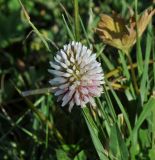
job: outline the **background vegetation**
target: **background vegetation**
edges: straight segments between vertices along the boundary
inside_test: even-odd
[[[74,15],[74,1],[62,0],[32,0],[24,0],[22,1],[33,23],[42,34],[47,41],[51,51],[49,52],[40,38],[32,29],[25,18],[18,0],[0,0],[0,145],[0,159],[17,160],[94,160],[102,157],[99,152],[94,149],[99,145],[94,145],[94,139],[88,129],[83,115],[80,108],[76,107],[69,113],[67,107],[61,108],[52,94],[47,93],[38,95],[39,94],[32,95],[26,98],[19,93],[21,91],[45,88],[50,86],[48,82],[51,77],[47,71],[49,67],[49,62],[55,54],[58,48],[74,39],[75,34]],[[137,82],[140,89],[140,94],[139,96],[132,92],[132,81],[128,67],[128,62],[124,54],[112,47],[103,44],[97,35],[94,31],[99,19],[99,15],[102,13],[110,14],[113,10],[122,15],[125,19],[129,19],[129,8],[135,9],[135,0],[97,0],[79,0],[80,28],[80,41],[90,47],[97,53],[98,59],[102,64],[103,68],[108,80],[107,91],[101,98],[96,100],[102,114],[98,116],[98,112],[94,111],[94,115],[89,119],[97,128],[97,132],[101,145],[104,149],[104,156],[113,159],[124,160],[129,159],[154,160],[155,154],[155,121],[154,117],[155,113],[155,104],[153,94],[155,79],[155,66],[153,63],[155,55],[154,38],[154,21],[150,24],[141,41],[141,46],[139,51],[135,45],[131,52],[132,60],[136,67]],[[153,1],[149,0],[138,1],[138,11],[139,13],[148,7],[153,6]],[[141,54],[143,59],[143,71],[139,73],[138,66],[138,50]],[[129,118],[129,125],[125,120]]]

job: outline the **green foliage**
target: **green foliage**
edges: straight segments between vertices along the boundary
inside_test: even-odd
[[[147,1],[145,2],[130,0],[119,1],[115,0],[96,1],[88,0],[71,1],[65,0],[56,1],[48,0],[23,0],[22,2],[27,12],[23,12],[21,5],[18,0],[0,0],[0,145],[0,159],[9,160],[25,159],[40,160],[93,160],[97,159],[104,160],[150,160],[154,160],[155,154],[155,98],[154,94],[155,80],[155,43],[154,26],[150,23],[149,27],[142,37],[134,47],[128,57],[121,52],[102,43],[94,31],[97,25],[100,13],[105,13],[109,14],[113,10],[118,12],[127,19],[129,16],[128,7],[134,8],[138,12],[153,4]],[[94,109],[89,107],[82,109],[75,107],[71,113],[68,113],[67,107],[61,108],[59,103],[57,103],[53,94],[45,93],[40,95],[36,94],[40,88],[50,87],[48,83],[50,76],[47,71],[49,65],[48,63],[53,57],[59,47],[73,40],[78,40],[90,47],[96,52],[98,61],[101,62],[105,75],[104,93],[100,98],[96,98],[97,108]],[[23,97],[20,91],[26,91],[33,94],[28,97]],[[134,69],[136,78],[133,82],[133,74],[130,69]],[[134,82],[138,86],[139,92],[136,92]],[[25,17],[25,13],[29,13],[30,19]]]

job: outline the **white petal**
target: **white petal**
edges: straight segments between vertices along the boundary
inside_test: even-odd
[[[54,95],[57,96],[62,94],[66,92],[66,90],[59,90],[57,91],[56,91]]]
[[[80,95],[78,91],[77,90],[74,96],[75,101],[76,105],[80,105]]]
[[[91,56],[92,52],[90,49],[87,49],[87,52],[84,56],[85,59],[87,59]]]
[[[66,50],[67,52],[67,47],[69,46],[65,45],[63,47],[65,52]]]
[[[96,106],[95,100],[91,97],[89,95],[89,101],[92,106]]]
[[[87,52],[87,47],[83,46],[82,48],[81,55],[79,56],[83,57]]]
[[[74,100],[72,99],[69,104],[69,109],[68,109],[69,111],[70,113],[74,105]]]
[[[59,77],[57,77],[49,81],[49,82],[51,85],[64,83],[68,81],[67,80],[66,78]]]
[[[59,89],[64,89],[69,87],[70,83],[67,83],[63,84],[57,87],[61,88]]]
[[[48,72],[55,75],[59,76],[63,76],[66,77],[64,76],[66,73],[60,71],[49,69],[48,68]]]
[[[76,42],[72,41],[71,44],[73,46],[74,46]]]
[[[58,61],[62,61],[62,59],[60,55],[59,54],[61,53],[58,52],[56,56],[56,58]]]
[[[72,70],[68,68],[66,71],[69,73],[73,73],[73,70]]]
[[[65,52],[61,49],[61,52],[60,50],[62,58],[65,60],[67,59],[67,56]]]
[[[88,94],[89,93],[87,89],[88,88],[82,87],[80,91],[82,94]]]
[[[97,55],[93,54],[89,57],[88,62],[89,63],[93,61],[96,61],[96,56]]]
[[[71,90],[69,91],[65,94],[65,95],[62,100],[63,100],[62,106],[64,106],[70,101],[72,97],[75,92],[75,90]]]
[[[61,70],[62,69],[61,66],[57,65],[53,62],[50,62],[51,67],[57,70]]]
[[[75,59],[74,59],[73,55],[71,55],[70,60],[72,63],[75,63]]]
[[[86,96],[84,96],[84,100],[86,104],[87,103],[89,102],[89,98]]]
[[[69,80],[71,82],[72,82],[76,79],[74,77],[70,77]]]
[[[78,60],[79,59],[82,48],[82,44],[80,43],[78,43],[76,56],[76,60]]]

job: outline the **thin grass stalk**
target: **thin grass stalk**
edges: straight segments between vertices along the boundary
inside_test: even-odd
[[[155,62],[155,32],[153,30],[153,37],[152,46],[153,58],[153,62]],[[155,63],[153,63],[153,73],[154,83],[154,87],[155,85]],[[154,88],[155,90],[155,87]]]
[[[130,54],[127,54],[128,61],[131,67],[131,73],[133,85],[137,96],[138,94],[139,96],[139,91],[136,77],[133,65],[132,60]]]
[[[132,130],[130,122],[127,114],[124,107],[123,106],[120,100],[111,86],[107,80],[106,82],[108,85],[117,103],[123,115],[127,125],[129,132],[130,135],[132,131]]]
[[[63,14],[62,17],[67,30],[69,36],[72,41],[76,40],[75,39],[75,35],[74,35],[69,27],[67,22]]]
[[[115,68],[111,61],[108,59],[104,53],[100,54],[100,56],[108,68],[109,70],[113,70]]]
[[[139,76],[142,74],[143,70],[143,61],[141,48],[140,41],[139,33],[138,28],[137,21],[138,23],[138,0],[135,0],[135,13],[136,27],[136,38],[137,44],[136,42],[136,47],[137,55],[136,53],[137,57],[138,69]]]
[[[82,113],[85,120],[88,128],[91,135],[92,140],[97,153],[100,159],[101,160],[108,160],[107,156],[106,155],[107,153],[105,149],[104,149],[102,144],[98,136],[98,129],[95,123],[94,122],[92,117],[89,111],[89,108],[86,106],[84,106],[83,110],[82,108]]]
[[[56,135],[56,136],[62,143],[63,145],[64,141],[64,140],[62,136],[59,131],[55,128],[55,126],[51,124],[51,123],[43,114],[43,113],[38,110],[36,110],[38,109],[34,107],[31,101],[24,97],[25,100],[28,105],[28,106],[39,118],[43,123],[47,125],[49,129],[54,131]]]
[[[107,79],[114,76],[123,71],[121,67],[122,66],[118,66],[117,68],[112,70],[109,72],[105,74],[105,76]],[[149,62],[149,66],[151,64],[155,64],[154,61],[155,63],[155,57],[154,60],[150,60]],[[133,68],[137,68],[137,66],[138,68],[137,63],[133,63],[132,67],[133,65]],[[131,70],[131,66],[129,65],[127,66],[128,70]],[[144,60],[143,62],[143,66],[145,64]],[[155,50],[155,49],[154,48],[154,50]],[[154,52],[155,54],[155,51]],[[155,73],[155,72],[154,71],[154,73]],[[154,76],[155,78],[155,75]]]
[[[105,108],[103,108],[103,106],[99,98],[95,98],[97,99],[97,102],[99,106],[102,116],[102,117],[105,122],[104,123],[106,130],[106,131],[108,135],[109,137],[110,135],[110,131],[112,123],[111,119],[110,121],[110,116],[107,116],[109,115],[105,112]]]
[[[80,39],[80,29],[79,16],[79,11],[78,0],[74,0],[74,9],[75,23],[75,29],[76,41],[79,41]]]
[[[78,19],[80,19],[80,23],[84,34],[87,41],[87,44],[90,45],[89,36],[88,38],[87,32],[85,28],[81,17]]]
[[[96,98],[102,113],[104,119],[108,122],[108,123],[110,127],[110,123],[111,123],[107,114],[105,111],[105,109],[104,109],[102,104],[99,98],[98,97]]]
[[[155,108],[153,108],[152,115],[152,148],[155,148]],[[153,29],[153,33],[152,47],[153,57],[153,61],[155,61],[155,37],[154,39],[155,34],[154,33],[155,33]],[[155,63],[153,63],[153,73],[154,87],[155,85]],[[154,89],[155,91],[155,86]]]
[[[148,93],[147,85],[149,76],[148,77],[149,71],[148,73],[149,69],[149,63],[151,52],[152,46],[152,42],[151,44],[152,40],[152,36],[150,35],[151,33],[152,27],[150,24],[148,30],[147,34],[146,43],[145,58],[145,62],[144,66],[143,73],[140,85],[141,101],[141,105],[143,105],[145,98]]]
[[[103,87],[105,95],[106,100],[109,107],[110,112],[114,122],[118,119],[117,118],[113,105],[113,104],[110,98],[108,91],[107,91],[105,86],[103,84]]]
[[[151,96],[147,103],[148,104],[145,104],[143,108],[144,108],[141,113],[139,117],[138,118],[133,130],[132,129],[132,133],[131,133],[129,138],[127,142],[128,144],[131,139],[131,157],[132,155],[131,159],[134,160],[136,160],[135,155],[136,157],[135,147],[137,143],[138,139],[138,131],[144,121],[147,117],[153,110],[155,105],[155,97],[153,96]]]
[[[122,69],[123,73],[127,79],[128,83],[129,82],[131,81],[130,77],[130,73],[125,59],[125,55],[123,54],[121,53],[123,52],[119,52],[121,63],[122,61],[122,66],[123,68]],[[129,85],[130,92],[131,90],[132,96],[133,98],[131,99],[135,98],[135,92],[133,87],[133,83],[130,83]],[[129,90],[126,90],[126,94],[127,93]],[[131,98],[131,93],[130,96]]]
[[[50,52],[51,51],[48,44],[45,39],[44,37],[34,25],[31,21],[29,16],[24,6],[21,1],[22,0],[18,0],[21,6],[26,19],[29,24],[33,29],[36,34],[37,34],[44,44],[48,52],[49,51]]]
[[[58,139],[59,139],[62,144],[64,144],[64,140],[62,136],[55,126],[49,121],[43,113],[38,110],[28,98],[24,97],[23,97],[21,91],[14,85],[16,84],[13,84],[15,88],[18,92],[23,98],[24,99],[28,106],[33,112],[34,113],[35,113],[44,124],[47,125],[50,130],[54,130],[53,131]]]
[[[153,108],[152,113],[152,138],[151,136],[152,140],[152,148],[155,148],[155,108]]]

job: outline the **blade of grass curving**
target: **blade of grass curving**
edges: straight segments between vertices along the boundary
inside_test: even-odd
[[[60,7],[61,7],[65,14],[65,15],[66,16],[62,15],[64,23],[65,23],[67,30],[67,31],[69,35],[72,40],[75,40],[75,36],[76,38],[74,31],[74,26],[72,24],[74,23],[74,19],[73,18],[67,11],[61,2],[59,2]]]
[[[68,34],[71,39],[71,40],[75,40],[74,34],[72,32],[69,27],[63,14],[62,13],[63,20],[65,24]]]
[[[153,96],[152,96],[147,103],[147,104],[144,105],[143,110],[139,117],[138,117],[137,121],[133,130],[133,133],[137,131],[143,122],[146,118],[151,112],[152,108],[155,107],[155,97]]]
[[[64,5],[60,2],[58,2],[60,6],[64,12],[66,16],[69,23],[72,24],[73,23],[73,19],[71,15],[69,14]]]
[[[126,122],[128,129],[129,133],[133,132],[132,131],[131,125],[127,114],[124,107],[121,102],[117,95],[109,83],[109,82],[106,81],[106,82],[108,85],[111,91],[111,92],[113,95],[122,113]]]
[[[34,140],[35,142],[42,143],[35,134],[20,126],[19,129],[20,129],[26,134]]]
[[[43,103],[41,102],[45,100],[45,96],[40,96],[42,97],[38,98],[34,104],[35,108],[36,107],[41,103]]]
[[[134,88],[136,95],[139,96],[139,90],[137,82],[137,80],[135,72],[133,65],[132,58],[130,55],[131,54],[127,54],[128,61],[131,67],[131,78]]]
[[[49,135],[49,128],[47,124],[46,125],[46,133],[45,144],[45,148],[48,148]]]
[[[87,44],[90,45],[90,42],[88,37],[87,32],[85,28],[82,20],[80,16],[79,18],[82,29],[87,41]]]
[[[45,114],[47,119],[49,119],[49,116],[51,113],[49,111],[49,107],[51,103],[51,97],[50,94],[47,98],[47,101],[45,107],[44,105],[45,110]],[[49,134],[49,128],[47,124],[46,125],[46,136],[45,147],[48,148]],[[51,120],[49,120],[49,121],[50,121]]]
[[[135,147],[137,143],[138,131],[138,130],[144,121],[147,117],[152,111],[153,107],[155,107],[155,97],[152,96],[147,103],[147,104],[144,105],[143,110],[138,118],[134,128],[131,134],[130,135],[130,136],[127,143],[129,144],[129,141],[131,141],[131,151],[132,159],[135,159],[136,152]]]
[[[17,91],[23,98],[27,104],[30,109],[34,112],[45,125],[48,125],[48,128],[51,130],[53,130],[56,136],[60,141],[63,145],[64,144],[64,140],[62,136],[55,126],[49,121],[43,113],[38,110],[28,98],[24,97],[23,97],[21,92],[15,85],[12,81],[11,81],[13,85]]]
[[[118,67],[114,69],[107,73],[106,73],[105,77],[108,78],[109,78],[118,74],[122,72],[123,71],[121,66],[118,66]],[[154,64],[154,62],[155,61],[151,60],[149,61],[149,65],[152,64]],[[133,68],[137,68],[137,63],[133,63]],[[131,68],[131,66],[129,65],[127,67],[129,71]],[[154,49],[153,47],[152,50]],[[144,66],[144,61],[143,64]]]
[[[105,86],[103,85],[104,92],[105,94],[105,98],[110,111],[110,113],[112,117],[114,122],[118,119],[117,118],[114,108],[114,107],[109,95],[108,91],[107,91]]]
[[[21,118],[17,118],[19,119],[15,121],[17,122],[14,122],[12,127],[0,138],[0,142],[4,140],[4,138],[6,138],[13,130],[14,129],[21,123],[24,118],[30,111],[31,110],[27,110],[22,116],[19,117]]]
[[[152,131],[152,138],[151,136],[152,140],[152,148],[155,148],[155,106],[152,110],[152,118],[151,116],[152,120],[151,118],[152,122],[152,129],[151,127]]]
[[[136,45],[136,49],[137,55],[136,53],[137,57],[138,69],[139,78],[140,77],[143,71],[143,60],[141,47],[139,33],[137,24],[138,20],[138,0],[135,0],[135,12],[136,26],[136,41],[137,41]]]
[[[117,123],[115,123],[111,128],[110,141],[110,145],[109,143],[110,149],[110,150],[112,153],[113,157],[114,157],[119,160],[128,160],[129,158],[128,148],[127,147],[124,140],[123,139],[120,131],[117,125]]]
[[[86,107],[85,106],[82,110],[83,115],[87,125],[90,133],[91,135],[92,140],[94,144],[96,150],[100,159],[101,160],[108,160],[107,156],[105,154],[106,152],[102,145],[98,136],[98,131],[97,127],[94,122],[89,112],[89,109]]]
[[[98,97],[96,98],[102,113],[103,117],[103,119],[104,119],[108,122],[109,126],[108,131],[110,127],[110,121],[109,117],[105,111],[104,107],[101,102],[99,98]]]
[[[47,105],[47,100],[48,99],[44,98],[41,104],[41,111],[45,116],[47,120],[48,118],[49,113],[48,115],[49,105]],[[48,148],[48,134],[49,128],[47,124],[46,125],[46,130],[45,128],[46,133],[45,142],[45,148]],[[48,98],[48,97],[47,96],[47,98]]]
[[[112,124],[112,120],[111,120],[109,115],[107,114],[105,110],[105,106],[106,104],[103,105],[98,97],[97,99],[96,97],[98,106],[99,107],[101,112],[101,116],[104,121],[104,122],[102,125],[103,126],[104,123],[104,125],[105,129],[106,127],[106,131],[109,137],[110,134],[110,128]]]
[[[103,55],[103,51],[105,47],[105,45],[101,45],[103,44],[99,45],[95,45],[96,50],[97,50],[96,54],[96,58],[100,57],[101,55],[102,53]]]
[[[128,68],[128,66],[125,59],[124,54],[120,51],[119,50],[120,61],[121,59],[122,66],[123,70],[122,68],[123,74],[127,79],[129,84],[129,89],[128,89],[125,91],[128,98],[128,100],[135,99],[135,97],[136,99],[135,94],[132,83],[131,84],[130,74]],[[130,88],[131,94],[129,91]]]
[[[153,58],[153,62],[155,62],[155,32],[153,32],[153,37],[152,46]],[[153,71],[154,85],[154,90],[155,88],[155,63],[153,63]]]
[[[112,63],[106,56],[103,52],[101,55],[100,53],[100,56],[102,59],[104,63],[105,63],[109,70],[111,70],[115,69],[115,67]]]
[[[24,6],[21,1],[22,0],[18,0],[21,6],[26,19],[29,24],[33,29],[36,34],[37,34],[44,44],[46,48],[49,52],[51,51],[48,44],[45,39],[44,37],[34,25],[31,21],[29,16]]]
[[[145,61],[143,73],[142,78],[140,85],[141,102],[141,105],[143,105],[146,95],[147,97],[148,92],[148,88],[146,82],[147,84],[148,78],[148,73],[149,63],[151,51],[152,43],[152,36],[151,34],[152,28],[150,24],[148,29],[146,43],[145,57]]]

